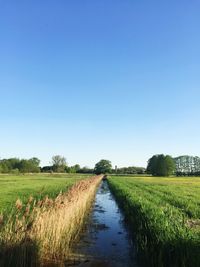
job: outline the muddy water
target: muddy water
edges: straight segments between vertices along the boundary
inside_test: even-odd
[[[131,240],[129,233],[124,223],[124,218],[113,196],[108,187],[107,181],[102,181],[102,182],[97,192],[95,200],[92,211],[85,230],[82,235],[80,241],[77,246],[74,250],[78,264],[75,266],[92,267],[108,266],[111,267],[138,267],[135,258],[134,245]]]

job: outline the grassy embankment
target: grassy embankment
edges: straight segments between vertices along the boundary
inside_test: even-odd
[[[12,197],[4,203],[4,212],[5,216],[0,218],[0,266],[37,266],[44,265],[48,262],[59,262],[57,266],[61,266],[61,262],[67,259],[70,252],[71,246],[77,237],[80,231],[86,214],[91,204],[97,187],[102,177],[92,177],[87,179],[83,176],[73,176],[73,178],[57,177],[51,177],[49,182],[45,181],[40,183],[39,176],[31,176],[15,178],[19,184],[21,179],[22,190],[10,191]],[[19,198],[16,202],[10,214],[5,212],[5,208],[9,201],[17,196],[17,191],[23,198],[23,203]],[[54,197],[47,196],[43,196],[47,193]],[[4,177],[9,180],[13,177]],[[59,193],[62,188],[63,192]],[[48,180],[48,177],[43,178]],[[30,179],[29,182],[25,179]],[[31,187],[34,183],[34,188]],[[45,185],[45,188],[41,188]],[[7,192],[9,193],[9,188]]]
[[[200,178],[189,177],[187,178],[135,177],[130,178],[122,177],[110,177],[108,181],[110,187],[125,213],[127,219],[136,239],[136,244],[138,252],[142,257],[148,266],[185,267],[195,267],[200,266]]]

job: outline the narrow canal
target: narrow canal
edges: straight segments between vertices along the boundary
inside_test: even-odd
[[[90,217],[86,225],[86,228],[82,235],[78,244],[75,249],[75,253],[79,260],[79,264],[75,266],[92,267],[138,267],[137,262],[136,264],[134,245],[131,240],[128,230],[124,222],[124,217],[117,204],[112,194],[109,189],[107,181],[102,181],[102,182],[97,192],[95,200]]]

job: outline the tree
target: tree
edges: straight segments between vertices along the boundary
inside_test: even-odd
[[[166,171],[168,175],[167,176],[174,174],[175,170],[176,172],[176,167],[174,159],[170,156],[168,155],[165,156]]]
[[[116,174],[141,174],[145,173],[145,168],[141,167],[130,166],[128,167],[117,168],[117,172],[116,170],[112,170],[118,173]]]
[[[40,160],[36,158],[32,158],[28,160],[24,159],[12,158],[8,158],[10,159],[4,159],[0,161],[0,172],[5,173],[13,173],[17,174],[19,172],[25,173],[32,172],[40,172],[40,170],[39,163],[40,165]]]
[[[53,166],[43,166],[41,169],[42,172],[45,172],[49,173],[53,172]]]
[[[66,158],[59,155],[56,155],[52,157],[52,161],[53,169],[54,172],[65,172],[65,168],[67,165]]]
[[[168,155],[165,155],[161,154],[159,155],[155,155],[151,158],[149,159],[147,168],[147,172],[155,176],[169,176],[173,174],[175,170],[175,163],[172,157]]]
[[[75,169],[76,173],[79,172],[81,168],[79,164],[77,164],[72,167]]]
[[[97,174],[102,174],[111,173],[112,169],[112,165],[110,161],[108,160],[106,160],[102,159],[102,160],[98,162],[95,166],[94,171]]]
[[[36,158],[32,158],[28,160],[24,159],[23,159],[19,162],[19,166],[18,168],[20,172],[25,173],[36,173],[40,172],[40,168],[39,166],[40,160]]]
[[[8,167],[9,165],[9,170],[11,171],[15,169],[19,169],[20,159],[16,158],[10,158],[6,160]]]
[[[192,175],[192,174],[200,172],[200,158],[196,156],[192,156],[184,155],[186,156],[181,156],[174,158],[174,159],[176,166],[176,171],[178,175],[181,175],[182,172],[183,176],[185,174]]]
[[[6,159],[4,159],[0,161],[0,169],[1,173],[9,173],[10,169],[10,167]]]
[[[29,160],[34,166],[39,167],[40,163],[40,160],[38,158],[34,157]]]
[[[159,155],[155,155],[148,160],[147,171],[148,174],[156,175],[157,171],[157,156]]]
[[[22,159],[19,164],[19,171],[22,173],[27,173],[31,172],[31,166],[32,166],[30,162],[28,160],[24,159]]]
[[[92,169],[86,166],[85,166],[78,171],[80,173],[88,174],[89,173],[94,173],[94,169]]]

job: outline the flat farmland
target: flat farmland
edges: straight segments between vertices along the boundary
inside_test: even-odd
[[[110,187],[125,213],[127,219],[136,239],[137,249],[147,256],[149,262],[149,266],[200,266],[200,258],[199,254],[200,248],[200,178],[190,177],[179,178],[147,177],[125,177],[113,176],[108,179]]]
[[[73,184],[82,179],[88,178],[91,175],[73,174],[35,174],[31,175],[29,174],[27,175],[0,175],[0,212],[7,213],[12,209],[13,205],[18,198],[23,202],[27,200],[31,196],[37,199],[43,198],[46,195],[53,198],[61,191],[67,191]]]

